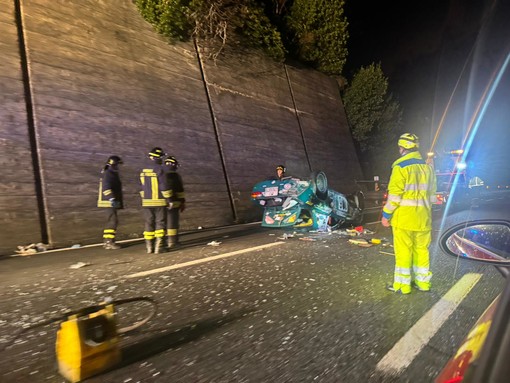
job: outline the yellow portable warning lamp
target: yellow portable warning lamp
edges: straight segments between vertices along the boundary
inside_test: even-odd
[[[113,304],[107,304],[100,308],[94,307],[69,316],[66,321],[62,322],[57,333],[56,346],[59,373],[71,382],[78,382],[89,377],[112,367],[120,361],[121,355],[119,347],[119,340],[116,325],[116,315]]]
[[[15,335],[9,344],[13,343],[21,334],[31,329],[51,324],[58,321],[62,321],[57,334],[55,347],[59,373],[71,382],[75,383],[114,367],[121,359],[121,351],[119,345],[119,336],[135,329],[146,323],[156,314],[157,303],[149,297],[137,297],[113,301],[67,313],[58,317],[49,319],[25,328]],[[115,305],[144,301],[152,304],[152,312],[145,318],[128,327],[117,329]],[[0,351],[6,350],[7,344]]]

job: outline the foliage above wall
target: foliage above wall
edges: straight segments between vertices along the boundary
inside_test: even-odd
[[[344,14],[344,0],[134,0],[143,17],[154,26],[157,31],[172,39],[184,41],[193,38],[203,45],[213,48],[214,55],[219,54],[225,45],[261,48],[272,58],[279,60],[292,56],[322,72],[333,75],[341,75],[347,56],[348,24]]]
[[[264,49],[267,54],[277,60],[281,60],[285,57],[286,51],[283,45],[280,33],[266,15],[263,4],[256,0],[134,0],[144,18],[154,26],[157,31],[172,39],[184,41],[194,38],[200,43],[213,49],[214,55],[218,55],[225,44]]]

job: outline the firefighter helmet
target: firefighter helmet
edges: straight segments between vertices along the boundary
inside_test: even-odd
[[[286,167],[283,165],[278,165],[276,168],[277,172],[278,170],[282,170],[285,174],[286,170]]]
[[[113,155],[109,157],[107,161],[107,165],[114,165],[121,164],[123,163],[122,159],[119,156]]]
[[[415,149],[419,148],[419,138],[415,134],[407,133],[403,133],[399,138],[398,142],[398,146],[399,146],[405,149]]]
[[[168,156],[164,161],[165,165],[171,166],[177,168],[179,166],[179,162],[177,160],[174,156]]]
[[[165,154],[163,150],[159,147],[155,147],[148,154],[150,158],[158,158],[156,159],[162,158]]]

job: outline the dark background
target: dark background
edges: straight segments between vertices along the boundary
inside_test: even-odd
[[[489,184],[510,184],[509,128],[510,112],[509,102],[510,70],[501,71],[510,50],[510,1],[464,0],[433,0],[428,2],[392,1],[373,1],[347,0],[346,13],[349,23],[349,55],[345,73],[349,80],[359,67],[381,62],[383,71],[389,80],[390,90],[399,101],[404,113],[403,131],[415,132],[421,137],[423,155],[433,147],[434,151],[441,153],[462,147],[466,148],[466,159],[469,174],[479,176]],[[470,146],[467,132],[476,132]]]

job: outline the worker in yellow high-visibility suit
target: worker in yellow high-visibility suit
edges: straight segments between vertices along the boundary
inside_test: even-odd
[[[412,285],[420,291],[430,291],[430,281],[431,277],[429,255],[429,246],[431,242],[432,220],[432,213],[431,208],[435,198],[436,188],[436,178],[433,168],[423,160],[418,150],[419,146],[418,136],[408,133],[401,135],[398,141],[399,150],[401,157],[392,164],[392,170],[388,187],[388,198],[383,210],[382,225],[386,227],[392,226],[395,256],[395,267],[393,283],[388,283],[387,290],[402,294],[410,294]]]

